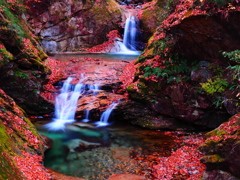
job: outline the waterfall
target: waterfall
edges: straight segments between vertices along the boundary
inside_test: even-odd
[[[98,90],[100,90],[98,86],[96,85],[88,85],[88,93],[92,93],[95,97],[96,94],[97,96]],[[89,122],[91,120],[89,118],[90,110],[86,110],[85,112],[85,116],[83,120],[81,121],[85,122]],[[90,107],[92,104],[91,102]]]
[[[100,118],[100,122],[99,120],[96,124],[99,126],[105,126],[109,125],[108,121],[111,114],[113,110],[113,109],[119,104],[114,102],[106,109],[108,110],[104,111]]]
[[[120,54],[135,55],[139,55],[140,53],[141,52],[137,50],[137,41],[139,34],[138,20],[137,19],[135,16],[131,16],[126,19],[124,30],[123,41],[124,42],[117,41],[116,43],[120,50],[119,52],[113,54]]]
[[[84,79],[83,77],[79,80],[78,84],[75,85],[75,86],[69,83],[75,78],[69,77],[64,83],[62,89],[61,87],[60,94],[56,97],[55,106],[55,113],[54,121],[45,125],[46,128],[50,130],[55,130],[64,129],[65,125],[65,124],[74,122],[76,120],[74,119],[77,106],[78,99],[80,95],[84,93],[85,88],[82,83]]]
[[[95,101],[95,97],[99,91],[99,87],[96,85],[84,85],[83,82],[86,78],[82,76],[79,80],[79,82],[75,85],[71,84],[71,83],[74,78],[72,77],[67,78],[67,79],[63,84],[62,88],[60,90],[60,94],[56,97],[55,104],[55,109],[53,121],[45,125],[44,126],[49,130],[55,131],[60,130],[64,130],[65,128],[65,124],[71,123],[75,122],[75,115],[77,107],[77,103],[80,96],[89,94],[94,97],[93,101]],[[96,124],[99,126],[105,126],[109,125],[108,120],[113,110],[118,104],[118,103],[113,102],[101,116],[99,121]],[[90,111],[88,110],[86,111],[85,112],[85,119],[83,119],[84,123],[89,121],[89,115]],[[91,108],[92,102],[88,104]]]
[[[136,38],[138,29],[137,28],[137,24],[135,16],[131,16],[127,18],[125,25],[124,32],[124,36],[123,43],[129,50],[136,51]]]

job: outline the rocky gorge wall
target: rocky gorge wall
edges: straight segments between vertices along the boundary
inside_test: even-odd
[[[0,150],[1,154],[0,159],[1,168],[0,169],[0,179],[7,179],[20,180],[32,178],[35,179],[50,179],[49,175],[42,165],[42,158],[45,148],[43,139],[40,137],[35,128],[30,121],[26,117],[24,113],[16,104],[13,99],[8,96],[0,89],[0,144],[1,142]]]
[[[199,147],[200,151],[205,155],[201,158],[201,162],[205,164],[207,168],[204,174],[203,179],[240,179],[240,171],[239,173],[240,164],[240,114],[236,114],[228,120],[230,121],[224,123],[217,128],[207,133],[207,138],[204,144]]]
[[[44,141],[30,121],[23,110],[24,109],[29,113],[45,113],[51,111],[51,104],[44,100],[39,94],[42,86],[45,82],[47,77],[50,73],[50,70],[45,66],[42,63],[47,57],[39,45],[34,36],[29,29],[27,23],[20,17],[23,11],[21,2],[17,1],[1,1],[0,4],[0,133],[0,153],[1,151],[0,160],[1,167],[0,170],[0,179],[11,179],[15,180],[30,179],[50,179],[50,175],[42,165],[42,158],[45,148]],[[21,105],[22,109],[17,105]]]
[[[106,34],[110,31],[118,28],[118,24],[121,20],[121,10],[117,3],[113,0],[101,1],[93,1],[87,0],[77,1],[73,0],[69,1],[68,0],[60,1],[51,1],[43,0],[45,1],[29,3],[32,7],[27,13],[26,16],[27,21],[33,29],[35,34],[39,37],[42,45],[47,53],[52,53],[70,51],[78,51],[82,49],[82,48],[91,47],[95,45],[100,44],[107,40]]]

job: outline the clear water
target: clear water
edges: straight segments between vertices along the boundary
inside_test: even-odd
[[[150,167],[155,161],[143,161],[144,157],[150,155],[166,155],[171,152],[173,141],[172,137],[164,135],[163,132],[155,130],[149,130],[143,129],[126,124],[115,124],[105,127],[97,127],[87,123],[80,123],[76,122],[75,124],[68,124],[64,131],[49,132],[48,130],[44,129],[41,124],[35,124],[40,134],[47,136],[53,140],[52,148],[46,151],[44,163],[45,166],[54,170],[65,174],[90,180],[104,180],[108,178],[113,174],[129,173],[133,174],[142,175],[151,178],[151,173]],[[43,119],[40,123],[44,123]]]

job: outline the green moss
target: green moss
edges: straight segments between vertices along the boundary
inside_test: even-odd
[[[136,92],[137,90],[136,91],[136,86],[133,84],[127,87],[127,89],[128,92]]]
[[[146,57],[142,55],[143,56],[139,56],[139,57],[135,63],[133,64],[141,63],[145,61]]]
[[[152,3],[147,6],[145,6],[142,15],[141,22],[141,29],[144,29],[142,30],[147,31],[153,34],[158,26],[160,25],[162,21],[166,19],[166,18],[170,13],[173,6],[172,7],[172,2],[170,2],[170,0],[163,1],[161,0],[153,0]]]
[[[3,180],[23,180],[23,178],[21,172],[11,163],[12,159],[7,155],[3,153],[2,153],[0,157],[0,166],[1,164],[0,173],[0,179]],[[1,148],[0,147],[0,152],[3,152]]]
[[[205,163],[205,164],[209,163],[213,164],[211,163],[221,163],[227,160],[221,157],[217,154],[215,154],[213,155],[203,156],[201,159],[201,161]]]
[[[8,62],[13,60],[14,58],[12,54],[5,49],[6,48],[0,48],[0,56],[2,57],[0,63],[0,67],[8,63]],[[0,42],[0,47],[1,47],[1,43]]]
[[[207,137],[215,136],[219,136],[227,134],[225,131],[223,131],[215,129],[216,130],[213,130],[205,134]]]
[[[97,24],[101,24],[103,22],[109,22],[111,18],[111,17],[108,10],[106,8],[98,6],[94,5],[96,6],[93,6],[90,12],[92,12],[94,14],[93,18],[95,19],[96,23]]]
[[[4,0],[2,3],[1,1],[2,8],[4,12],[4,16],[5,16],[7,21],[5,21],[5,25],[7,25],[7,28],[6,26],[9,35],[11,36],[16,34],[21,37],[24,37],[25,33],[21,27],[19,19],[17,15],[13,13],[12,12],[8,7],[7,3]],[[1,24],[0,26],[1,28]]]
[[[146,90],[147,88],[147,87],[143,82],[139,81],[137,85],[139,89]]]

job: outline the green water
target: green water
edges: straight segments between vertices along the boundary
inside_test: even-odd
[[[158,156],[160,155],[165,156],[169,154],[174,143],[172,138],[163,134],[163,132],[155,130],[147,130],[125,124],[114,124],[110,126],[98,128],[88,124],[91,127],[80,127],[73,124],[67,126],[64,130],[53,132],[44,129],[42,125],[36,125],[40,134],[44,135],[52,139],[53,141],[52,147],[46,151],[45,156],[44,165],[47,167],[64,174],[78,177],[90,180],[104,180],[108,178],[113,174],[129,173],[133,174],[144,175],[150,178],[151,174],[149,167],[153,162],[149,160],[142,160],[147,156],[151,154]]]

